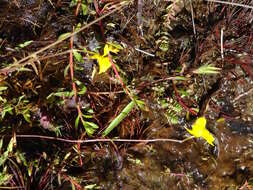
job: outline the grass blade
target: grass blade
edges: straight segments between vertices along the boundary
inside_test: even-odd
[[[110,124],[103,133],[103,136],[107,136],[115,127],[119,125],[119,124],[128,114],[134,107],[135,105],[135,101],[131,101],[122,111]]]

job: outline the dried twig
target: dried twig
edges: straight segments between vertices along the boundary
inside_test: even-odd
[[[243,4],[231,2],[216,0],[205,0],[205,1],[218,3],[232,5],[233,6],[237,6],[245,8],[253,9],[253,6]]]
[[[224,28],[222,28],[221,31],[221,43],[220,41],[221,45],[221,56],[223,62],[224,60],[224,54],[223,41],[224,37],[223,39],[224,32]]]
[[[245,96],[247,96],[253,92],[253,88],[252,88],[247,91],[241,94],[234,98],[233,103],[234,103],[240,99],[241,98]]]
[[[0,185],[0,189],[9,189],[7,190],[16,189],[25,189],[25,187],[23,186],[10,187],[6,186],[7,187],[1,186]]]
[[[190,4],[191,14],[192,20],[193,30],[195,38],[196,38],[196,29],[194,19],[194,14],[193,10],[192,1],[190,0]]]
[[[134,48],[135,50],[139,52],[147,55],[153,57],[155,57],[155,55],[145,51],[138,48]]]

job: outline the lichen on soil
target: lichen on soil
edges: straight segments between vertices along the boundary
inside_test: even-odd
[[[253,189],[253,42],[253,2],[249,0],[242,0],[235,2],[243,6],[198,0],[70,0],[15,0],[11,1],[0,0],[0,132],[2,141],[0,143],[0,188],[33,189],[159,189]],[[98,139],[169,139],[182,140],[191,136],[184,128],[190,128],[194,121],[203,115],[207,120],[207,128],[215,138],[214,147],[201,138],[194,138],[182,143],[174,142],[103,142]],[[100,63],[90,57],[91,52],[101,55],[107,43],[116,44],[122,47],[117,54],[112,53],[110,57],[116,65],[99,75]],[[142,107],[135,106],[107,136],[103,135],[105,130],[133,98],[142,101]],[[210,74],[196,72],[204,65],[211,65],[219,70]],[[99,140],[92,143],[72,143],[67,140],[87,140],[95,139]],[[84,26],[88,26],[73,36],[70,34]],[[69,38],[62,40],[67,34]],[[102,20],[96,20],[106,15]],[[51,139],[42,137],[57,137]]]

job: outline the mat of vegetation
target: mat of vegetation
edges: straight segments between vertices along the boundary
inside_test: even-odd
[[[0,185],[0,189],[35,189],[39,190],[54,189],[122,189],[127,190],[166,189],[236,189],[249,190],[253,188],[253,6],[252,0],[225,1],[211,0],[11,0],[0,0]]]

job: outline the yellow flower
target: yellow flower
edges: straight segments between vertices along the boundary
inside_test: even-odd
[[[110,44],[106,44],[104,48],[104,55],[102,56],[107,56],[109,53],[110,52],[117,54],[119,52],[119,48]]]
[[[214,146],[213,141],[214,143],[214,139],[215,140],[213,136],[206,128],[206,121],[205,117],[202,117],[198,118],[195,122],[192,127],[192,129],[190,129],[186,128],[187,131],[192,135],[198,138],[201,137],[205,139],[210,145]]]
[[[92,59],[96,59],[98,63],[99,67],[99,74],[100,74],[107,71],[111,66],[111,63],[108,56],[109,52],[111,52],[117,54],[119,52],[120,48],[116,46],[110,44],[106,44],[104,48],[104,53],[105,54],[101,55],[98,53],[91,52],[93,53],[93,56],[89,57]]]
[[[108,56],[105,56],[105,57],[97,53],[96,55],[95,53],[92,57],[91,55],[91,59],[96,59],[98,63],[99,67],[99,74],[100,74],[107,71],[111,66],[110,60],[109,60]]]

